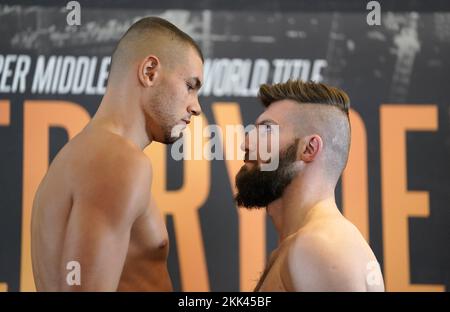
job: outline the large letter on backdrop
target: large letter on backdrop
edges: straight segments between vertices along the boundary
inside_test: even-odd
[[[369,242],[369,205],[368,192],[369,188],[368,183],[367,148],[366,128],[362,119],[356,111],[350,109],[351,137],[351,143],[348,163],[342,177],[342,199],[343,213],[360,231],[365,239]]]
[[[9,126],[10,124],[10,105],[9,101],[2,100],[1,102],[0,100],[0,126]],[[0,282],[0,292],[5,292],[8,290],[8,286],[6,283]]]
[[[181,285],[182,291],[209,291],[209,281],[200,221],[198,211],[208,197],[210,188],[210,162],[202,157],[200,160],[184,160],[184,179],[182,188],[174,191],[168,191],[166,188],[166,173],[167,169],[166,160],[166,150],[167,146],[159,143],[154,143],[144,151],[151,160],[153,169],[152,193],[158,207],[164,212],[173,216],[180,271]],[[202,147],[206,140],[202,138],[203,129],[202,125],[206,127],[207,123],[206,117],[194,117],[190,125],[190,133],[201,135],[195,138],[195,135],[189,137],[192,141],[190,146],[195,147],[193,140],[202,140]],[[201,129],[195,133],[194,128]]]
[[[438,111],[436,106],[432,105],[382,105],[380,109],[381,139],[382,212],[384,255],[384,274],[387,291],[443,291],[444,287],[440,285],[412,285],[410,277],[410,262],[408,217],[428,217],[430,213],[429,208],[429,193],[425,191],[408,191],[407,174],[406,131],[436,131],[438,127]]]
[[[31,246],[30,242],[31,236],[30,230],[31,224],[31,216],[32,204],[37,187],[47,171],[49,163],[49,131],[51,127],[59,127],[66,130],[70,139],[80,132],[90,119],[88,112],[81,106],[75,103],[60,101],[26,101],[24,104],[24,139],[23,162],[23,187],[22,210],[22,236],[21,259],[20,286],[21,291],[31,291],[35,290],[31,261]]]
[[[240,280],[240,291],[249,291],[253,290],[260,275],[264,269],[266,250],[266,246],[265,209],[253,210],[249,210],[237,207],[239,219],[239,238]],[[224,155],[233,154],[233,158],[229,159],[225,158],[226,167],[232,188],[235,192],[235,177],[239,170],[243,164],[243,160],[236,159],[236,149],[231,153],[227,153],[227,149],[234,148],[239,148],[244,138],[244,133],[237,134],[234,138],[228,136],[236,134],[225,131],[227,126],[242,125],[242,120],[238,103],[217,102],[212,105],[214,116],[218,125],[222,128],[223,138],[222,137]]]

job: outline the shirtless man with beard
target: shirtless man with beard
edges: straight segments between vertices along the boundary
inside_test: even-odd
[[[255,291],[384,291],[384,283],[380,268],[373,252],[356,227],[343,216],[336,205],[334,192],[338,181],[347,163],[350,143],[349,98],[342,90],[319,83],[296,81],[289,81],[285,83],[270,85],[261,85],[259,93],[259,97],[266,108],[256,121],[257,131],[270,132],[273,126],[278,126],[279,135],[278,140],[279,147],[278,166],[276,170],[268,171],[260,170],[264,163],[258,149],[259,140],[251,139],[259,136],[246,135],[245,144],[245,163],[236,176],[236,186],[238,191],[236,199],[238,205],[249,208],[266,207],[268,214],[272,220],[279,236],[279,245],[272,253]]]

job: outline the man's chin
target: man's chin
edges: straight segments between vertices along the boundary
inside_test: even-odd
[[[164,144],[168,144],[169,145],[174,143],[179,140],[182,136],[181,134],[180,137],[176,138],[175,137],[171,137],[166,140],[165,140]]]
[[[183,137],[183,132],[181,132],[176,135],[174,135],[171,133],[167,134],[162,142],[159,143],[168,144],[172,144],[174,143]]]
[[[267,207],[265,206],[240,206],[241,209],[252,210],[259,210],[264,209]]]
[[[268,208],[266,207],[276,200],[273,200],[269,201],[269,200],[263,202],[260,197],[258,200],[247,200],[249,199],[244,200],[241,196],[240,194],[237,194],[235,198],[236,203],[238,204],[239,208],[241,208],[249,210],[258,210]]]
[[[172,128],[170,132],[166,133],[165,139],[163,143],[166,144],[172,144],[174,143],[183,137],[183,132],[186,128],[186,124],[182,125],[178,124]]]
[[[256,204],[255,202],[251,202],[242,199],[240,194],[237,194],[235,198],[235,202],[236,202],[239,208],[249,210],[258,210],[264,208],[266,207],[264,205]]]

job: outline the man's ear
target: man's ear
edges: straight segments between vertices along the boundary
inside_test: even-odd
[[[145,87],[149,87],[153,85],[155,81],[155,80],[158,76],[158,73],[161,65],[159,60],[156,56],[152,55],[148,55],[140,64],[138,70],[138,78],[141,85]]]
[[[323,143],[322,139],[319,135],[315,134],[314,135],[308,136],[305,138],[304,142],[303,149],[301,152],[300,159],[307,163],[313,161],[322,149],[323,147]]]

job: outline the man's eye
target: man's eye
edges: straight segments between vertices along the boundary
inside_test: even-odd
[[[187,84],[186,83],[188,91],[190,91],[194,89],[192,86],[193,85]]]

